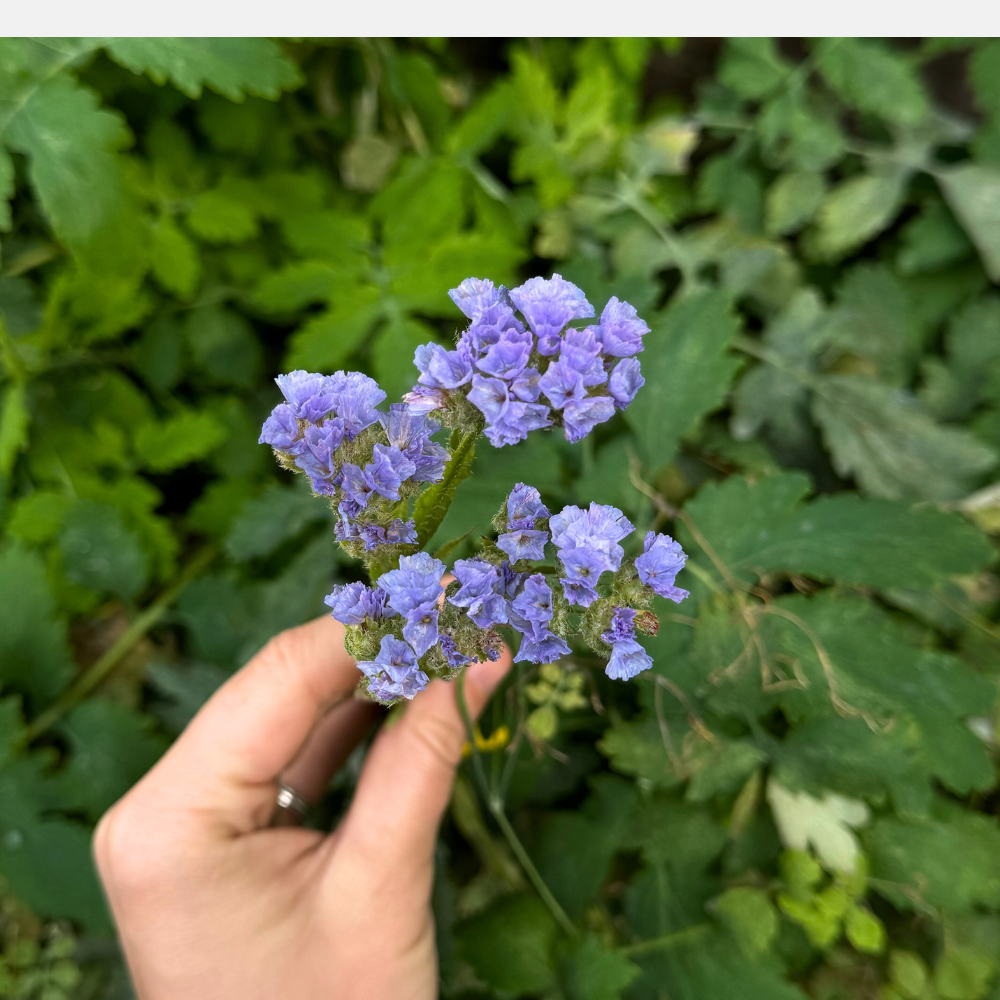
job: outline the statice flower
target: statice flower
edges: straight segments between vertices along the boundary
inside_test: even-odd
[[[411,556],[402,556],[399,561],[399,568],[383,574],[379,579],[379,585],[389,596],[389,606],[404,618],[403,636],[412,645],[418,656],[423,656],[438,640],[438,599],[444,589],[440,582],[445,570],[445,564],[424,552],[419,552]]]
[[[373,661],[358,661],[357,666],[368,679],[368,691],[379,700],[388,702],[402,697],[410,700],[427,686],[429,678],[419,667],[414,650],[406,643],[391,635],[386,635],[382,637],[379,653]]]
[[[646,651],[635,639],[635,621],[637,613],[634,609],[620,606],[614,609],[609,630],[601,634],[602,640],[612,646],[612,654],[606,669],[606,674],[613,679],[628,680],[652,666],[652,659]]]
[[[509,495],[506,502],[506,510],[508,521],[508,526],[512,528],[524,528],[533,527],[538,518],[548,517],[550,512],[541,499],[539,491],[534,487],[521,483],[517,483]]]
[[[649,332],[649,327],[637,314],[635,308],[613,296],[603,310],[599,324],[594,330],[596,337],[601,344],[604,353],[613,357],[629,357],[643,351],[642,337]]]
[[[305,443],[301,439],[301,433],[295,413],[291,405],[286,402],[277,405],[264,423],[258,442],[260,444],[267,444],[277,451],[292,455],[300,453],[305,448]]]
[[[678,603],[689,596],[689,592],[674,586],[677,573],[684,567],[687,557],[680,545],[669,536],[649,531],[644,538],[643,553],[635,559],[635,568],[642,583],[650,587],[660,596]]]
[[[396,616],[396,612],[387,606],[388,594],[379,587],[369,587],[359,581],[335,587],[332,593],[324,597],[324,603],[332,609],[332,616],[345,625],[361,625],[367,620],[377,622]]]
[[[587,300],[581,289],[564,279],[557,273],[551,279],[533,278],[510,292],[510,298],[525,318],[529,326],[538,339],[538,351],[544,355],[552,355],[558,350],[561,333],[570,321],[594,316],[594,308]]]
[[[458,648],[453,638],[446,634],[441,634],[439,638],[439,645],[446,662],[450,667],[455,668],[461,667],[473,662],[473,658],[462,653]]]
[[[632,402],[639,390],[645,384],[645,380],[641,374],[639,361],[635,358],[627,358],[617,363],[611,373],[608,383],[608,388],[616,409],[623,410]]]
[[[390,405],[388,413],[379,413],[379,419],[390,445],[399,449],[415,468],[411,478],[419,482],[435,482],[441,479],[449,454],[447,450],[431,440],[431,436],[441,428],[436,421],[419,414],[403,403]]]
[[[452,572],[461,586],[456,593],[448,597],[449,603],[466,610],[468,617],[479,627],[484,629],[507,622],[507,613],[503,590],[503,581],[498,567],[482,559],[457,559]]]
[[[566,597],[574,603],[587,608],[598,596],[597,585],[602,572],[615,571],[620,567],[624,552],[618,542],[632,532],[633,526],[619,509],[611,506],[591,503],[589,511],[570,505],[550,519],[550,528],[565,574],[561,579]]]

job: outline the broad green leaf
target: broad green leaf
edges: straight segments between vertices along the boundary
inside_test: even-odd
[[[302,369],[317,371],[330,371],[342,366],[363,341],[375,322],[382,316],[384,307],[380,291],[372,286],[353,286],[330,310],[311,319],[292,335],[288,344],[288,352],[284,362],[285,370]]]
[[[671,462],[682,437],[693,430],[702,418],[721,404],[740,361],[728,353],[729,344],[739,327],[724,293],[714,292],[682,300],[653,320],[641,359],[646,384],[626,411],[626,419],[634,430],[642,459],[651,472]]]
[[[190,663],[182,664],[154,661],[147,667],[145,678],[155,692],[164,700],[153,705],[151,710],[172,733],[180,733],[190,722],[215,691],[228,679],[229,673],[220,667],[203,663]]]
[[[430,486],[417,498],[413,513],[417,531],[417,545],[424,546],[433,538],[445,517],[460,484],[470,474],[475,454],[475,436],[470,433],[463,435],[455,431],[450,446],[451,456],[445,468],[443,478]]]
[[[917,73],[907,61],[880,42],[861,38],[831,38],[820,41],[817,51],[819,69],[827,83],[844,101],[861,111],[873,114],[893,123],[912,126],[919,124],[928,113],[928,100]]]
[[[775,39],[756,37],[726,39],[723,59],[719,69],[719,80],[741,97],[750,100],[758,100],[773,92],[785,82],[793,68],[778,55]]]
[[[167,741],[153,732],[153,720],[123,705],[96,697],[77,706],[59,726],[68,743],[70,751],[69,761],[57,778],[63,784],[68,802],[81,809],[94,822],[152,766],[167,747]]]
[[[560,975],[568,1000],[619,1000],[623,991],[640,974],[640,970],[632,961],[604,945],[595,934],[587,934],[562,961]]]
[[[477,976],[493,988],[513,997],[542,992],[554,985],[556,976],[551,950],[557,931],[554,920],[540,900],[535,895],[514,895],[501,898],[486,911],[461,924],[457,930],[459,954],[475,971]]]
[[[966,164],[937,174],[938,182],[951,209],[978,251],[985,269],[993,281],[1000,281],[1000,191],[1000,169],[972,164]]]
[[[997,465],[997,453],[964,430],[943,426],[935,422],[914,398],[875,379],[843,375],[823,375],[814,380],[813,414],[821,427],[836,470],[844,477],[854,476],[867,493],[891,499],[951,500],[969,493],[978,477]]]
[[[29,695],[33,709],[37,710],[57,695],[72,676],[73,667],[67,640],[66,623],[56,617],[56,607],[49,588],[44,565],[38,555],[20,547],[8,544],[0,554],[0,605],[3,609],[4,626],[0,631],[0,684]]]
[[[197,250],[192,242],[169,216],[164,216],[154,225],[151,255],[152,274],[165,289],[183,299],[188,297],[195,291],[201,272],[201,265]]]
[[[826,192],[826,183],[822,174],[814,171],[799,170],[781,174],[768,189],[766,201],[765,222],[766,232],[772,236],[780,236],[795,232],[812,219],[822,203]]]
[[[1000,831],[994,819],[939,801],[932,820],[920,822],[907,822],[888,816],[877,819],[863,837],[865,848],[871,859],[872,877],[880,880],[878,892],[903,909],[922,909],[929,906],[959,913],[981,905],[995,910],[1000,904]]]
[[[220,244],[244,242],[256,236],[258,225],[256,211],[234,192],[221,187],[203,193],[195,198],[187,214],[187,225],[197,236],[209,243]]]
[[[294,487],[272,486],[261,496],[246,503],[234,521],[225,542],[226,552],[233,561],[242,562],[269,555],[285,542],[302,534],[307,527],[330,520],[332,516],[321,501],[310,492],[301,481]]]
[[[786,85],[762,107],[756,125],[764,151],[769,161],[778,165],[813,171],[826,169],[843,156],[845,141],[836,119],[827,108],[812,103],[801,81],[796,85]]]
[[[819,208],[810,245],[819,259],[829,261],[839,260],[879,234],[892,223],[899,211],[905,192],[908,174],[898,169],[879,173],[873,172],[859,175],[844,181],[830,191]]]
[[[809,479],[801,473],[785,472],[754,482],[734,476],[721,483],[708,483],[685,509],[730,572],[744,581],[777,570],[800,573],[827,581],[833,580],[885,588],[897,586],[932,587],[946,576],[979,572],[991,559],[991,548],[983,535],[959,516],[929,507],[865,498],[846,493],[820,497],[808,504],[803,502],[810,491]]]
[[[101,267],[133,271],[142,258],[136,213],[125,190],[116,153],[129,142],[129,133],[119,115],[99,108],[97,96],[64,74],[44,81],[33,90],[2,132],[2,141],[12,149],[27,155],[30,161],[29,174],[39,200],[57,236],[75,252]]]
[[[134,367],[146,382],[155,389],[165,391],[174,387],[182,377],[184,367],[183,346],[183,327],[174,317],[159,317],[144,330],[133,349]]]
[[[149,581],[149,560],[136,534],[127,527],[118,508],[83,500],[71,509],[64,520],[59,539],[63,570],[67,578],[77,585],[103,593],[114,593],[126,599],[134,598]]]
[[[21,382],[12,382],[7,386],[0,409],[0,476],[9,476],[20,452],[28,445],[28,429],[30,417],[26,405],[26,385]]]
[[[292,312],[314,303],[329,301],[338,284],[339,271],[324,261],[307,260],[288,265],[283,269],[269,273],[254,292],[253,300],[255,305],[268,312]]]
[[[35,545],[49,541],[57,535],[65,517],[73,502],[71,497],[59,493],[38,491],[19,498],[13,505],[5,530],[10,537],[26,543]]]
[[[44,771],[51,757],[37,754],[19,760],[0,770],[0,799],[5,804],[0,816],[0,873],[14,895],[23,903],[48,917],[77,921],[93,934],[107,934],[112,928],[91,856],[91,830],[81,824],[52,814],[53,807],[63,803]]]
[[[921,210],[921,214],[909,222],[901,232],[903,246],[897,257],[897,264],[900,272],[907,275],[927,273],[966,258],[973,250],[972,244],[951,213],[941,200],[935,198],[925,203]]]
[[[946,1000],[978,1000],[985,996],[997,970],[996,962],[974,948],[958,946],[946,947],[934,973],[934,985],[938,995]]]
[[[995,39],[989,39],[980,43],[969,61],[969,74],[980,108],[995,118],[1000,116],[1000,72],[997,67],[1000,59],[1000,43]]]
[[[263,38],[119,38],[108,40],[105,47],[110,56],[121,65],[137,74],[144,73],[160,85],[169,81],[191,98],[200,98],[203,86],[207,86],[233,101],[241,101],[247,93],[276,100],[282,91],[296,86],[302,81],[297,67],[282,51],[277,42]]]
[[[419,373],[414,363],[416,348],[435,339],[435,330],[421,321],[404,317],[386,324],[374,339],[371,350],[374,376],[386,393],[390,403],[399,401],[403,395],[414,387]]]
[[[751,774],[767,761],[768,756],[766,752],[746,740],[729,740],[716,737],[716,742],[702,745],[691,763],[691,776],[686,795],[688,801],[699,802],[737,791]]]
[[[748,887],[734,887],[723,893],[715,902],[715,909],[734,936],[742,952],[749,958],[754,958],[763,954],[769,949],[779,930],[779,917],[765,890]]]
[[[183,411],[161,422],[152,422],[141,425],[135,432],[135,451],[144,465],[154,471],[166,471],[177,468],[204,457],[220,445],[229,436],[225,426],[216,418],[205,412]]]

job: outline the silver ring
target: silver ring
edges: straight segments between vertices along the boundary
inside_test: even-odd
[[[278,782],[276,796],[275,808],[271,822],[271,826],[301,826],[308,817],[312,808],[309,802],[292,787],[282,782]]]

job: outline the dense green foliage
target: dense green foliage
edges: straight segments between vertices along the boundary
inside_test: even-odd
[[[514,481],[534,483],[553,504],[599,500],[679,537],[692,557],[679,582],[693,593],[679,609],[660,602],[654,669],[628,685],[610,683],[585,657],[513,678],[483,719],[485,771],[516,755],[507,814],[578,934],[566,935],[528,884],[463,772],[442,837],[436,898],[444,996],[655,1000],[1000,998],[1000,831],[996,790],[1000,588],[990,534],[1000,522],[1000,292],[1000,42],[946,39],[897,46],[876,40],[678,42],[629,39],[495,43],[72,39],[0,42],[0,995],[39,998],[128,996],[88,851],[91,824],[148,768],[216,686],[276,631],[318,614],[333,581],[358,572],[338,557],[327,512],[255,442],[261,420],[278,398],[270,377],[292,367],[368,370],[395,399],[414,381],[413,346],[453,335],[460,319],[445,292],[468,274],[509,283],[555,270],[582,285],[599,308],[611,293],[633,302],[652,327],[641,362],[648,384],[628,411],[576,446],[544,433],[500,452],[484,444],[430,548],[458,539],[469,550]],[[332,822],[349,797],[357,759],[334,782],[320,818]]]

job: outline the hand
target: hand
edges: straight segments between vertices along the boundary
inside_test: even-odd
[[[452,684],[437,679],[412,701],[396,724],[383,728],[372,745],[347,816],[331,835],[294,827],[270,828],[278,776],[306,797],[318,798],[329,777],[378,714],[376,706],[349,697],[359,674],[343,647],[344,627],[328,616],[279,635],[216,693],[159,763],[102,818],[95,835],[95,855],[140,1000],[405,1000],[436,997],[438,984],[433,920],[430,908],[435,840],[465,738]],[[477,715],[511,664],[507,653],[500,661],[470,666],[464,689],[470,712]],[[340,702],[324,718],[324,707]]]

